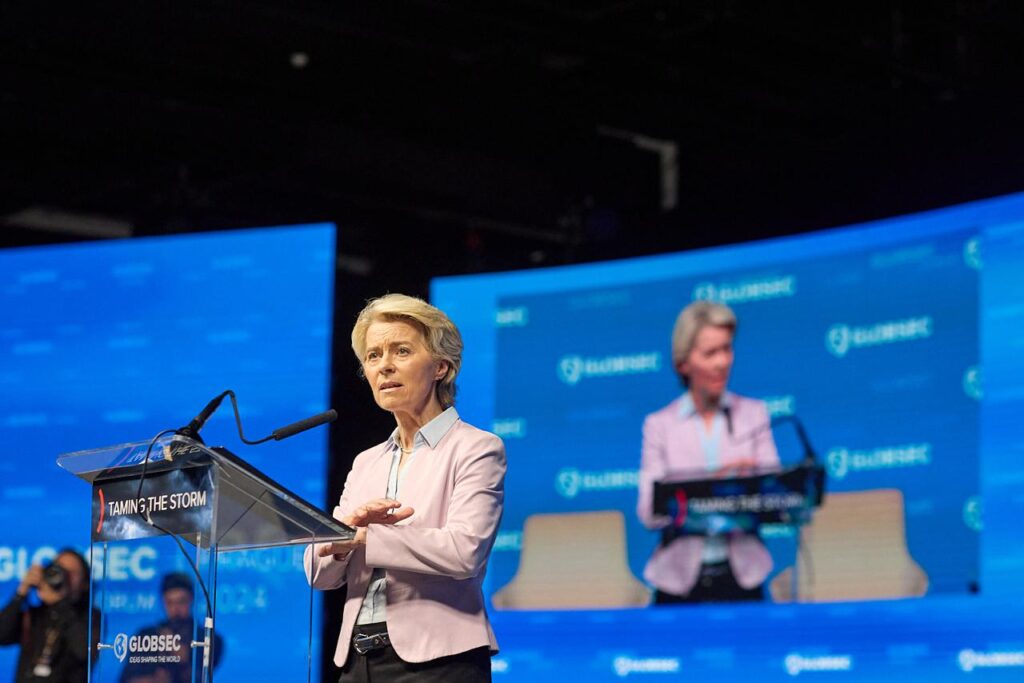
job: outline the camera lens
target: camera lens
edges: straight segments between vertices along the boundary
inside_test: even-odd
[[[67,575],[63,567],[55,563],[52,563],[43,570],[43,581],[51,588],[57,591],[61,590],[65,586]]]

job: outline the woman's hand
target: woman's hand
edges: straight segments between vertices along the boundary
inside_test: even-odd
[[[382,498],[370,501],[356,508],[352,513],[341,520],[345,524],[352,527],[364,527],[370,524],[394,524],[412,516],[414,510],[409,507],[403,507],[401,502],[393,499]]]
[[[348,526],[357,528],[355,537],[351,541],[338,542],[320,545],[317,549],[317,554],[322,557],[333,555],[342,557],[359,546],[365,545],[366,533],[366,527],[370,524],[393,524],[413,516],[414,510],[409,507],[403,507],[401,502],[394,499],[383,498],[369,501],[358,507],[351,514],[344,517],[341,521]]]
[[[43,584],[43,567],[38,564],[34,564],[28,570],[22,580],[16,592],[20,596],[25,597],[31,588],[38,587]]]
[[[326,557],[332,555],[338,556],[337,559],[341,559],[348,553],[361,545],[365,545],[366,529],[364,526],[357,529],[355,536],[352,540],[347,541],[319,544],[316,550],[316,554],[321,557]]]
[[[712,476],[718,478],[727,478],[753,475],[757,470],[757,462],[750,458],[744,458],[730,463],[721,467],[714,471]]]

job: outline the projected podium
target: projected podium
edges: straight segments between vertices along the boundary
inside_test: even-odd
[[[289,660],[287,670],[296,674],[287,680],[310,681],[313,668],[313,593],[304,576],[300,554],[308,543],[351,539],[355,531],[333,519],[226,450],[207,447],[183,436],[174,436],[155,442],[133,443],[61,455],[58,465],[92,484],[91,545],[91,597],[102,614],[99,632],[89,634],[96,659],[89,681],[109,683],[156,680],[170,672],[173,680],[212,681],[216,671],[228,670],[231,657],[256,656]],[[294,597],[287,610],[260,611],[258,599],[231,586],[231,573],[239,567],[284,567],[272,580],[286,582]],[[224,639],[214,636],[227,624],[245,624],[248,631],[256,619],[266,620],[259,643],[232,643],[222,658],[216,648]],[[161,579],[169,575],[192,581],[191,617],[184,620],[161,589]],[[276,638],[282,633],[305,633],[304,647],[281,647]],[[197,581],[188,559],[194,564],[203,583]],[[177,597],[188,596],[189,591],[178,589]],[[221,632],[230,637],[230,625]],[[144,469],[147,448],[151,453]]]
[[[692,477],[654,483],[653,509],[656,514],[672,516],[673,524],[667,528],[673,533],[694,533],[723,532],[733,530],[752,531],[757,523],[778,523],[800,525],[807,522],[813,508],[821,505],[824,492],[825,469],[814,462],[737,477],[723,478]],[[734,525],[723,528],[707,528],[717,523]],[[711,519],[728,517],[727,521]]]
[[[800,527],[810,522],[813,510],[822,505],[825,486],[825,469],[812,458],[800,464],[784,469],[775,469],[732,478],[709,478],[705,477],[683,478],[653,483],[653,512],[672,518],[672,523],[662,530],[662,544],[667,545],[678,536],[727,534],[735,531],[754,533],[762,523],[784,524],[793,527],[798,546],[795,554],[800,555]],[[795,569],[792,573],[791,595],[797,596],[798,580]]]

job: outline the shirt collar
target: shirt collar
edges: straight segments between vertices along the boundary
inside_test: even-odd
[[[454,406],[451,406],[419,429],[414,436],[413,448],[421,442],[427,444],[431,449],[435,448],[440,441],[460,418]],[[397,426],[388,439],[389,446],[397,448],[398,442],[398,430]]]
[[[696,414],[697,410],[693,400],[692,395],[688,389],[679,400],[679,416],[684,419]],[[722,396],[719,405],[719,409],[726,408],[731,408],[733,403],[733,395],[730,391],[725,391]]]

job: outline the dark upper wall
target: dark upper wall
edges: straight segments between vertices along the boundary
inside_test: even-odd
[[[95,6],[8,4],[0,11],[1,212],[7,245],[70,238],[23,228],[26,216],[54,210],[105,219],[135,235],[328,219],[344,227],[341,245],[357,270],[386,286],[398,269],[415,271],[419,289],[430,274],[518,268],[681,249],[812,229],[999,194],[1021,188],[1021,93],[1024,11],[1015,2],[866,2],[849,12],[797,3],[721,2],[527,2],[504,7],[451,1],[354,3],[169,1]],[[677,144],[680,194],[674,211],[660,211],[657,159],[614,132],[626,131]]]

